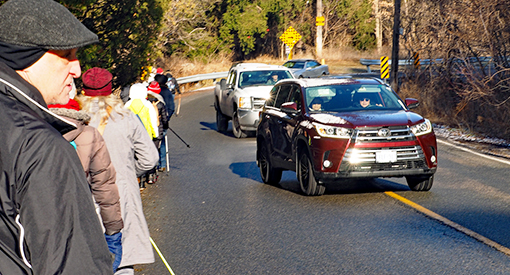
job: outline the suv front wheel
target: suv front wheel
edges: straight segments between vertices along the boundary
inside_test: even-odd
[[[407,175],[406,180],[410,189],[414,191],[429,191],[433,185],[434,175],[433,175],[429,177],[418,177],[408,176]]]
[[[309,156],[307,152],[301,152],[298,159],[297,168],[297,177],[299,181],[302,192],[306,195],[311,196],[319,196],[324,194],[325,190],[325,186],[318,183],[314,175],[312,163]]]
[[[269,156],[269,153],[266,145],[263,144],[260,149],[259,153],[258,154],[258,161],[261,177],[264,183],[275,185],[279,183],[281,179],[282,175],[282,169],[279,169],[272,167]]]

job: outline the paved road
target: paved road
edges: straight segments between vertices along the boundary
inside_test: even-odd
[[[255,160],[255,138],[239,139],[216,132],[212,91],[196,92],[182,100],[181,116],[172,119],[171,126],[192,148],[188,148],[169,132],[171,170],[161,177],[159,182],[143,190],[144,207],[152,238],[174,274],[437,274],[510,274],[510,257],[477,240],[419,212],[387,194],[396,194],[420,205],[456,223],[506,247],[510,247],[510,206],[509,164],[495,161],[472,154],[443,143],[439,144],[439,166],[434,185],[430,192],[410,192],[403,179],[396,178],[345,182],[343,185],[329,186],[324,197],[307,197],[301,196],[294,172],[284,172],[282,183],[277,187],[262,184]],[[155,264],[136,266],[136,274],[172,274],[156,252]]]

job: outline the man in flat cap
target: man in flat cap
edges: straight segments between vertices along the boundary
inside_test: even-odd
[[[63,134],[75,128],[74,124],[55,115],[47,109],[47,104],[64,104],[68,102],[73,80],[81,75],[80,64],[76,56],[78,48],[98,41],[97,36],[80,23],[66,8],[52,0],[11,0],[0,6],[0,239],[0,274],[112,274],[112,259],[93,205],[88,184],[76,152],[72,145],[63,138]]]

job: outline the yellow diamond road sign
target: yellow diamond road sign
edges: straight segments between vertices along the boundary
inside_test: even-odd
[[[287,45],[291,48],[301,39],[301,36],[293,27],[289,27],[279,38]]]

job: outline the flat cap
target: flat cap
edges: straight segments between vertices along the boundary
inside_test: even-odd
[[[98,36],[89,30],[66,8],[60,4],[52,0],[9,0],[0,7],[0,41],[15,45],[57,50],[64,50],[76,48],[98,42]]]

